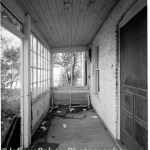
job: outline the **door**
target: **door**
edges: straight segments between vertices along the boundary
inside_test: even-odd
[[[127,150],[147,150],[148,148],[148,113],[147,90],[147,8],[145,8],[141,11],[124,26],[120,29],[120,54],[121,62],[120,60],[121,76],[121,85],[120,89],[121,93],[121,119],[120,117],[121,123],[121,142],[126,146]]]

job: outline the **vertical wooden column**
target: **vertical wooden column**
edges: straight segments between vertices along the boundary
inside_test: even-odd
[[[50,58],[51,56],[50,65],[50,81],[51,95],[51,101],[52,101],[51,103],[50,101],[52,108],[54,103],[53,99],[54,101],[53,96],[53,53],[51,52]]]
[[[21,146],[25,147],[23,148],[28,148],[30,146],[31,142],[31,108],[31,102],[30,85],[30,42],[31,24],[31,19],[29,15],[27,15],[25,20],[24,27],[24,33],[26,37],[23,42],[23,54],[22,58],[23,62],[22,61],[23,66],[22,71],[22,80],[23,78],[22,85],[23,91],[21,109]]]
[[[74,60],[73,55],[71,51],[71,84],[70,85],[72,88],[73,84],[73,69],[72,71],[73,67],[73,58]]]
[[[53,88],[53,53],[51,51],[51,59],[50,63],[51,61],[50,68],[50,87]]]

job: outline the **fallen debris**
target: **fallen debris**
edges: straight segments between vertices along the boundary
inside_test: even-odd
[[[76,108],[70,108],[69,112],[70,111],[71,112]]]
[[[97,119],[99,117],[95,116],[91,116],[91,119]]]
[[[67,124],[63,124],[63,128],[66,128],[67,126]]]
[[[80,113],[76,114],[67,114],[65,118],[70,119],[77,119],[81,120],[85,118],[86,118],[86,114]]]
[[[46,127],[45,126],[41,126],[41,128],[44,132],[46,129]]]
[[[69,106],[67,105],[59,105],[57,109],[54,113],[53,115],[55,116],[64,117],[65,117],[69,109]]]
[[[57,113],[62,113],[62,111],[57,111]]]
[[[43,120],[42,125],[44,125],[48,122],[46,121],[44,121]]]

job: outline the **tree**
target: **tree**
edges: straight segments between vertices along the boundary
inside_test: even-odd
[[[8,40],[4,37],[1,38],[2,47],[2,51],[1,66],[1,86],[2,90],[7,88],[10,87],[12,89],[13,84],[15,83],[17,85],[18,80],[20,76],[20,70],[19,72],[20,64],[20,48],[18,47],[13,47],[13,45],[10,49],[9,46],[8,48],[10,40]]]
[[[16,88],[20,77],[20,47],[14,44],[14,41],[13,36],[15,35],[12,35],[12,37],[7,37],[3,32],[3,31],[7,31],[3,28],[0,29],[2,34],[1,35],[1,85],[2,105],[3,106],[8,99],[12,96],[13,92],[12,88]]]
[[[78,62],[80,58],[80,53],[76,52],[72,52],[74,53],[55,53],[53,57],[54,59],[54,67],[61,67],[61,69],[62,73],[61,73],[59,82],[59,86],[64,86],[71,85],[71,81],[72,79],[72,83],[75,87],[78,83],[78,80],[81,76],[81,70],[78,66]],[[72,78],[71,75],[71,70],[72,72]]]

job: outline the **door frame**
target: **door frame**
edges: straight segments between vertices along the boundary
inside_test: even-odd
[[[121,71],[120,64],[121,66],[120,51],[120,29],[124,26],[136,15],[145,7],[147,6],[147,0],[137,0],[133,2],[120,18],[118,22],[116,27],[117,39],[117,55],[116,53],[117,61],[117,66],[116,64],[117,68],[115,69],[119,70],[117,72],[117,79],[116,83],[118,82],[117,94],[117,98],[118,102],[117,109],[118,113],[117,114],[117,129],[116,133],[118,140],[121,140],[121,135],[120,131],[121,127],[121,121],[120,117],[121,117],[120,113],[121,107],[121,93],[120,95],[121,89],[120,91],[121,87],[121,74],[120,76]]]
[[[117,121],[118,121],[117,132],[117,136],[120,141],[121,139],[121,120],[120,116],[121,118],[120,112],[121,114],[121,93],[120,95],[121,89],[121,67],[120,50],[120,29],[123,27],[136,15],[145,7],[147,6],[147,0],[140,0],[138,1],[136,0],[124,13],[120,18],[117,24],[117,30],[116,28],[117,34],[117,40],[118,38],[117,43],[117,67],[118,71],[117,73],[118,87],[117,91],[118,95],[117,95],[118,100],[118,104],[117,108],[118,112]]]

